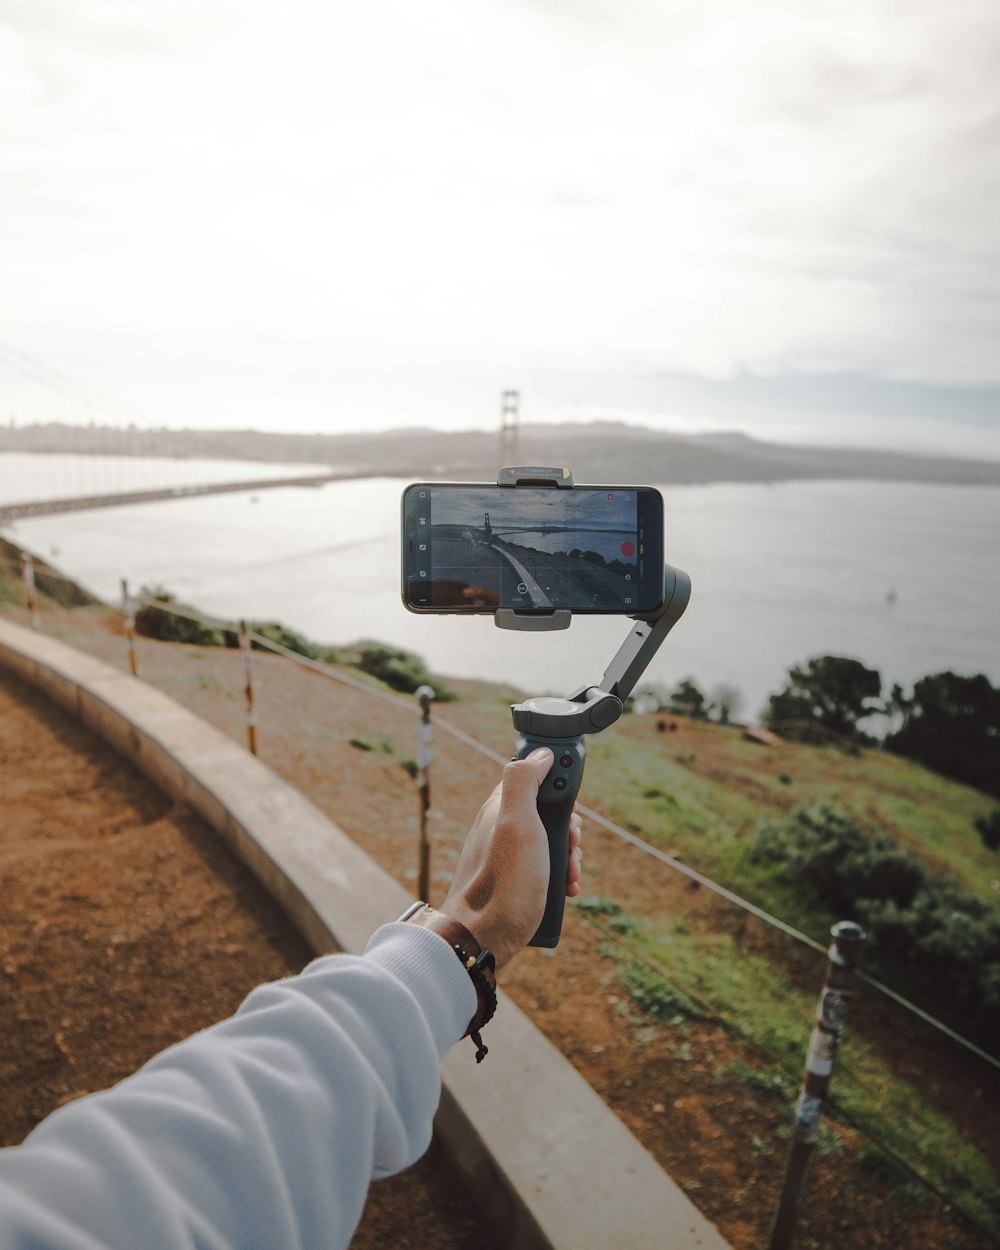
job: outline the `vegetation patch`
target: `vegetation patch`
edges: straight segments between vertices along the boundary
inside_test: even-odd
[[[40,606],[53,606],[68,608],[103,606],[100,600],[74,582],[59,575],[43,560],[32,556],[36,592]],[[11,607],[25,607],[25,592],[21,570],[22,548],[0,537],[0,606]]]
[[[412,694],[422,685],[431,685],[438,702],[449,702],[457,697],[445,681],[428,671],[422,659],[415,654],[373,641],[365,641],[346,647],[325,646],[311,641],[280,623],[280,622],[248,622],[249,632],[307,658],[356,668],[397,691]],[[144,602],[135,614],[136,628],[140,635],[163,641],[215,647],[237,647],[238,629],[235,623],[205,621],[196,609],[177,600],[169,590],[158,586],[141,588],[140,597]],[[251,644],[255,650],[268,649],[262,642],[254,640]]]
[[[437,702],[447,702],[454,699],[455,695],[443,680],[430,674],[421,659],[412,653],[373,642],[364,642],[351,649],[357,652],[356,666],[399,692],[412,694],[422,685],[429,685],[433,688]]]
[[[644,1012],[656,1020],[676,1025],[699,1014],[698,1008],[689,997],[644,962],[634,960],[627,963],[619,972],[620,978],[636,1005]]]
[[[784,821],[764,822],[756,835],[756,857],[776,865],[780,873],[829,909],[834,918],[857,919],[868,933],[864,962],[933,1011],[970,1033],[985,1046],[995,1047],[1000,1028],[1000,910],[946,875],[932,875],[919,859],[885,834],[866,835],[851,818],[827,805],[799,809]]]

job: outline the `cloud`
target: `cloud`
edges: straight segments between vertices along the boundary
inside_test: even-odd
[[[316,408],[359,393],[361,372],[420,376],[429,387],[464,369],[482,378],[555,369],[622,379],[656,373],[718,377],[854,374],[939,385],[1000,383],[997,194],[1000,189],[997,22],[994,0],[823,2],[717,0],[680,9],[649,2],[542,3],[538,0],[378,0],[351,8],[304,0],[292,11],[270,0],[196,0],[154,8],[105,0],[12,0],[0,21],[0,61],[17,104],[0,119],[0,261],[6,280],[0,334],[102,389],[127,388],[131,400],[160,408],[165,388],[218,410],[249,387],[278,413],[286,368],[316,379]],[[225,366],[215,371],[197,365],[212,354]]]

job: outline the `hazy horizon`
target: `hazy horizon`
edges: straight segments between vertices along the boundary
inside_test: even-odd
[[[677,428],[638,419],[570,414],[562,420],[554,418],[521,421],[521,431],[557,430],[561,425],[613,430],[617,428],[661,434],[666,438],[704,440],[745,438],[764,445],[825,451],[857,451],[909,455],[930,460],[977,459],[1000,464],[1000,440],[984,439],[985,446],[978,449],[953,447],[946,449],[915,445],[911,437],[895,445],[873,438],[835,438],[825,431],[814,431],[812,438],[802,431],[790,431],[788,437],[762,435],[758,432],[740,428],[735,422],[696,429]],[[331,430],[283,425],[270,428],[263,424],[222,426],[170,424],[125,426],[90,418],[74,422],[56,419],[17,420],[9,417],[8,426],[17,430],[55,428],[103,430],[127,440],[130,427],[152,435],[162,430],[174,435],[218,433],[225,436],[271,434],[289,438],[339,437],[351,439],[405,437],[409,435],[457,435],[482,433],[485,426],[468,421],[464,424],[434,426],[429,424],[388,425],[384,428],[343,428]],[[149,454],[139,448],[122,450],[110,445],[106,448],[80,447],[79,454],[117,454],[142,455]],[[72,455],[72,446],[58,449]]]

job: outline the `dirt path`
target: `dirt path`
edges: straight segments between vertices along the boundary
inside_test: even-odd
[[[297,971],[311,958],[308,948],[256,881],[192,813],[177,808],[131,766],[26,685],[0,669],[0,890],[5,912],[0,948],[0,1083],[0,1145],[16,1144],[47,1113],[71,1099],[118,1081],[166,1046],[231,1013],[253,985]],[[415,1169],[375,1185],[353,1246],[366,1249],[390,1245],[438,1250],[479,1250],[494,1244],[454,1173],[435,1147]]]

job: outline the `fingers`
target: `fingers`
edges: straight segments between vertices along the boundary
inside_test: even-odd
[[[567,884],[566,893],[568,898],[574,898],[578,896],[581,890],[580,882],[582,875],[582,821],[575,808],[570,818],[569,833],[570,852],[567,870]]]
[[[570,849],[572,850],[580,846],[582,841],[582,820],[575,807],[570,817],[569,828]]]
[[[500,787],[499,818],[506,817],[512,827],[531,827],[524,822],[537,821],[537,802],[538,790],[551,768],[554,758],[552,750],[544,748],[538,748],[522,760],[511,761],[505,766]],[[566,895],[570,898],[578,897],[581,889],[582,865],[582,820],[574,805],[569,822],[569,854],[567,866]]]

